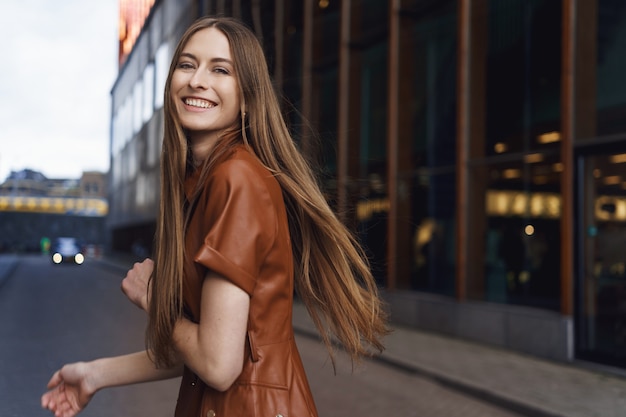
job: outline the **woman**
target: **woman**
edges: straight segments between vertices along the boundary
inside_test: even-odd
[[[291,323],[294,284],[332,354],[330,338],[335,336],[354,360],[368,353],[369,346],[382,351],[381,339],[387,331],[375,284],[363,254],[356,241],[330,210],[309,168],[295,146],[282,117],[261,47],[253,33],[234,18],[206,18],[196,21],[182,37],[175,51],[165,90],[165,129],[161,165],[161,200],[157,228],[155,262],[149,259],[134,265],[121,284],[126,296],[149,314],[145,352],[66,365],[54,374],[42,399],[42,406],[63,417],[73,416],[83,409],[97,390],[107,387],[183,376],[175,416],[317,416],[316,411],[295,342]]]

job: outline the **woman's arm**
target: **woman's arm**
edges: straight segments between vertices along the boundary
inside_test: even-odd
[[[90,362],[80,362],[66,365],[52,376],[48,384],[48,390],[42,397],[41,401],[42,407],[51,411],[60,417],[72,417],[85,408],[95,393],[101,389],[108,387],[160,380],[176,377],[182,375],[182,364],[166,369],[157,369],[145,351],[135,353],[116,357],[98,359]]]
[[[205,278],[202,286],[200,319],[198,325],[186,319],[179,320],[174,329],[174,342],[180,357],[186,365],[208,385],[218,390],[223,391],[229,388],[241,373],[243,366],[250,298],[248,294],[236,285],[214,273],[209,272]]]
[[[248,294],[230,281],[210,271],[205,277],[202,287],[200,320],[198,324],[186,319],[180,319],[174,329],[174,344],[182,361],[209,386],[222,391],[228,389],[240,374],[243,364],[250,299]],[[150,302],[148,296],[149,278],[154,265],[152,260],[147,259],[143,262],[135,264],[122,283],[122,289],[131,301],[146,312]]]
[[[162,380],[182,376],[183,367],[181,363],[169,368],[157,369],[149,357],[146,351],[141,351],[135,353],[114,357],[97,359],[88,364],[91,368],[92,380],[93,385],[96,391],[103,388],[146,382]]]

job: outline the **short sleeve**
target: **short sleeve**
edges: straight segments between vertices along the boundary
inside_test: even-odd
[[[205,217],[203,223],[207,229],[202,245],[196,253],[194,260],[237,285],[250,295],[253,293],[260,270],[276,236],[277,220],[270,193],[262,173],[271,174],[266,171],[254,168],[249,160],[232,159],[222,163],[209,178],[205,196],[204,213],[196,213]]]

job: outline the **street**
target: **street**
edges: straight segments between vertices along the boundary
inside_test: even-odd
[[[52,265],[48,258],[40,256],[23,257],[13,274],[0,287],[0,417],[34,417],[51,415],[40,408],[40,397],[50,376],[64,363],[126,353],[143,348],[145,314],[125,299],[120,289],[121,271],[90,260],[81,266],[67,265]],[[457,392],[428,379],[372,361],[365,361],[353,371],[345,355],[337,351],[337,375],[333,375],[333,369],[324,347],[315,339],[297,335],[297,340],[317,404],[320,417],[351,417],[357,415],[390,415],[440,417],[457,416],[512,417],[516,414]],[[178,380],[102,390],[80,416],[102,417],[111,415],[129,417],[140,416],[163,417],[172,416],[176,399]]]

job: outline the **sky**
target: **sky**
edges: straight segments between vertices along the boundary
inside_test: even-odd
[[[12,172],[28,168],[41,172],[48,178],[80,178],[83,171],[107,172],[109,167],[110,94],[117,75],[117,42],[118,0],[1,0],[0,5],[0,183]]]

